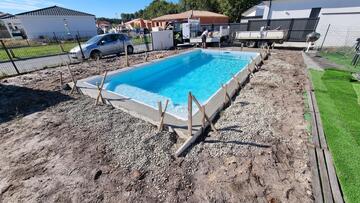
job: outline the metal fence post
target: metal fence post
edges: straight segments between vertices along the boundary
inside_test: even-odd
[[[54,39],[56,42],[57,43],[58,43],[60,47],[62,52],[66,52],[65,51],[62,45],[58,39],[55,33],[56,32],[53,32],[54,38]]]
[[[82,59],[86,59],[85,58],[82,47],[81,46],[80,39],[79,41],[79,37],[80,36],[76,35],[76,39],[78,43],[82,56]]]
[[[4,40],[0,40],[1,43],[4,48],[5,51],[12,64],[13,65],[15,70],[16,70],[17,74],[21,74],[20,73],[17,67],[10,54],[8,50],[3,41]]]
[[[321,45],[320,50],[322,50],[324,43],[328,34],[329,29],[331,25],[330,23],[327,28],[327,30],[325,34],[324,38]]]
[[[293,31],[294,21],[296,20],[292,19],[291,20],[288,33],[287,39],[288,41],[291,37],[292,31]]]

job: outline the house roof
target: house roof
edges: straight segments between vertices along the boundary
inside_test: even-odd
[[[94,15],[83,12],[73,10],[56,6],[52,6],[50,7],[44,8],[36,10],[25,12],[17,14],[15,15],[18,16],[30,15],[33,16],[69,16],[94,16]]]
[[[136,18],[138,19],[134,19],[130,21],[126,22],[125,23],[125,24],[129,24],[140,21],[140,22],[143,21],[145,23],[151,23],[151,20],[147,20],[140,18]]]
[[[208,17],[227,18],[228,18],[228,16],[212,12],[208,11],[192,10],[191,10],[184,12],[175,14],[171,14],[165,15],[155,18],[151,19],[154,21],[163,21],[181,19],[193,18]]]
[[[14,17],[14,15],[7,13],[0,12],[0,19],[2,19]]]
[[[111,23],[107,21],[103,20],[98,20],[97,19],[96,24],[100,24],[98,25],[102,24],[107,25],[111,25]]]

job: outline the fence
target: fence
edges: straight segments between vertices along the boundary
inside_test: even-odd
[[[333,47],[344,48],[346,49],[354,46],[356,42],[357,39],[360,38],[360,26],[344,26],[328,24],[322,24],[324,25],[319,25],[317,29],[318,32],[324,33],[316,43],[316,46],[320,48],[327,47]]]
[[[22,39],[2,40],[0,42],[0,78],[6,76],[21,74],[49,67],[53,67],[70,63],[79,62],[79,61],[70,57],[69,52],[72,49],[92,37],[83,32],[77,32],[73,34],[53,33],[51,38],[49,34],[45,35],[48,37],[41,37],[35,40]],[[152,50],[152,41],[150,35],[143,35],[132,38],[133,46],[133,52],[136,53]]]

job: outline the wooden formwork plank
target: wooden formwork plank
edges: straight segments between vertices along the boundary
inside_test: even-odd
[[[329,176],[330,184],[334,200],[337,203],[342,203],[344,202],[339,183],[337,177],[336,173],[332,159],[330,152],[326,149],[324,149],[325,158],[327,166],[327,168]]]
[[[318,148],[316,148],[316,152],[318,163],[321,181],[322,190],[323,194],[324,202],[329,203],[335,202],[333,200],[331,188],[326,165],[324,154],[324,152],[322,149]]]
[[[316,155],[315,148],[311,147],[308,147],[309,153],[309,159],[311,166],[311,172],[313,177],[312,180],[312,184],[313,194],[316,203],[322,203],[323,201],[322,190],[320,180],[321,182],[318,168]]]
[[[324,149],[328,149],[326,140],[323,129],[321,121],[321,119],[318,106],[316,100],[314,92],[312,90],[311,94],[313,102],[313,106],[315,114],[316,122],[318,133],[320,143],[319,143],[321,148]]]
[[[312,128],[312,140],[315,147],[320,147],[320,143],[318,133],[316,122],[316,118],[314,110],[312,94],[311,95],[311,91],[307,91],[308,97],[309,109],[311,116],[312,120],[311,124]]]

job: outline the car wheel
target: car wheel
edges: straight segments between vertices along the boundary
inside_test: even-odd
[[[96,50],[97,51],[92,51],[90,55],[90,58],[94,60],[99,60],[100,59],[102,55],[101,52]]]
[[[131,46],[127,46],[127,53],[129,54],[133,54],[134,50],[133,46],[129,45]]]

